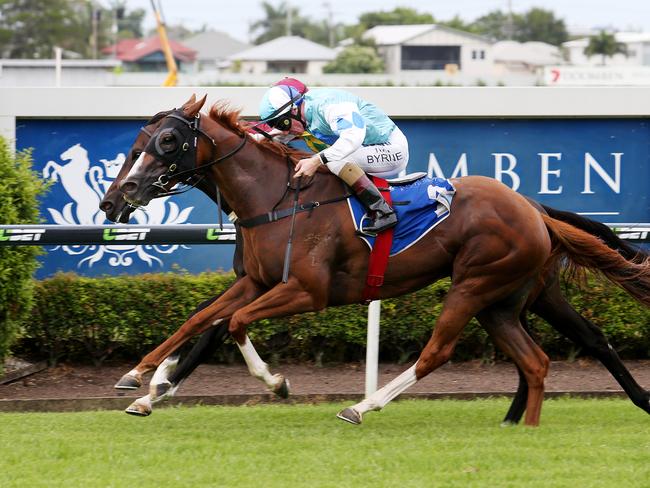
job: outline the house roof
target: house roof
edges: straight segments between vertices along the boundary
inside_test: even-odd
[[[627,44],[636,43],[650,43],[650,32],[618,32],[614,34],[616,41]],[[589,43],[590,38],[588,37],[577,39],[563,43],[562,46],[569,48],[572,47],[586,47]]]
[[[331,61],[337,56],[334,50],[298,36],[283,36],[241,52],[228,56],[229,60],[255,61]]]
[[[514,63],[522,63],[535,66],[554,65],[562,62],[562,56],[559,48],[553,45],[541,42],[528,42],[522,43],[515,41],[500,41],[492,45],[492,53],[493,57],[496,62]]]
[[[151,54],[162,50],[162,46],[158,36],[153,36],[146,39],[127,39],[119,41],[116,45],[105,47],[101,53],[111,55],[117,47],[117,59],[127,62],[134,62]],[[169,40],[170,47],[175,58],[184,62],[191,62],[195,60],[196,56],[196,51],[174,40]]]
[[[453,33],[457,35],[481,41],[489,44],[491,41],[484,37],[471,33],[436,24],[414,24],[410,25],[384,25],[376,26],[366,31],[363,35],[364,38],[374,38],[376,45],[398,45],[420,36],[434,30],[438,30]]]
[[[212,30],[200,33],[183,41],[183,44],[197,52],[197,59],[204,60],[223,60],[233,54],[243,51],[252,47],[250,44],[245,43],[233,38],[224,32]]]

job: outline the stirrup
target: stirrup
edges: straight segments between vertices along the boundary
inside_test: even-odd
[[[395,215],[394,221],[389,223],[378,229],[369,230],[365,229],[363,225],[365,219],[370,220],[369,226],[376,224],[376,219],[372,219],[366,214],[364,214],[360,221],[358,230],[356,232],[357,234],[362,236],[377,237],[378,234],[393,227],[397,225],[398,221]]]

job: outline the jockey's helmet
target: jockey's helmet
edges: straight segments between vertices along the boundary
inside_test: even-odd
[[[272,126],[277,126],[273,122],[289,112],[293,106],[298,106],[302,103],[302,99],[307,88],[304,84],[292,78],[285,78],[267,90],[260,103],[259,110],[260,119]],[[276,128],[284,130],[283,126]],[[285,121],[290,125],[290,120]]]

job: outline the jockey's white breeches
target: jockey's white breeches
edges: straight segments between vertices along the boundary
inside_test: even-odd
[[[395,127],[390,136],[387,142],[383,144],[362,146],[352,153],[345,157],[345,160],[339,161],[328,161],[327,166],[330,171],[338,176],[340,172],[345,164],[351,162],[357,165],[366,173],[384,178],[395,177],[406,168],[409,159],[408,142],[406,138],[399,128]]]

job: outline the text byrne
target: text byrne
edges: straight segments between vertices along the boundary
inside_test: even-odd
[[[583,185],[582,194],[593,194],[592,185],[592,178],[597,175],[614,193],[619,194],[621,190],[621,161],[624,153],[610,153],[613,159],[613,169],[607,170],[587,151],[584,155],[583,174]],[[562,153],[538,153],[540,165],[540,185],[538,194],[562,194],[563,186],[560,182],[562,170]],[[517,162],[515,155],[508,153],[492,153],[494,160],[494,178],[510,186],[515,191],[519,189],[521,182],[520,177],[516,170]],[[435,153],[429,153],[428,176],[446,177],[451,178],[469,175],[467,153],[462,153],[451,175],[446,176],[442,170]]]

